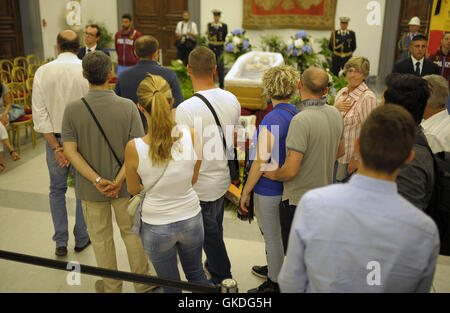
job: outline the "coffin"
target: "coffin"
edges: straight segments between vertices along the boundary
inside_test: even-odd
[[[239,57],[231,69],[226,76],[224,81],[225,89],[234,94],[238,99],[242,108],[253,110],[263,110],[266,108],[268,99],[262,95],[263,92],[262,79],[264,72],[269,69],[284,64],[284,61],[282,55],[278,53],[262,52],[257,52],[253,51],[245,54]]]

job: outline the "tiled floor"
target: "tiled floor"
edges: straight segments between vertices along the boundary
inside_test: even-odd
[[[52,240],[53,230],[48,201],[48,192],[49,180],[47,168],[45,161],[45,147],[43,138],[39,137],[36,149],[32,149],[30,143],[22,149],[22,160],[13,163],[6,154],[7,168],[0,176],[0,250],[15,252],[53,259],[58,259],[54,254],[54,244]],[[226,212],[224,223],[225,240],[232,265],[232,273],[238,284],[240,292],[244,292],[259,285],[263,281],[250,273],[251,266],[256,264],[261,265],[265,264],[264,244],[256,223],[248,224],[237,219],[232,212]],[[81,285],[70,286],[67,282],[67,272],[2,260],[0,260],[0,292],[65,292],[70,293],[95,292],[94,284],[98,277],[81,275]],[[450,258],[440,257],[438,263],[434,284],[434,292],[450,292]],[[60,260],[69,261],[76,261],[82,264],[96,266],[95,257],[91,246],[81,253],[75,253],[73,249],[74,245],[73,236],[70,237],[68,255]],[[114,238],[116,246],[119,270],[129,271],[125,248],[120,236],[118,226],[114,225]],[[73,190],[69,188],[67,204],[69,212],[69,220],[70,236],[74,223],[74,211],[75,203]],[[124,282],[123,292],[135,292],[131,283]]]

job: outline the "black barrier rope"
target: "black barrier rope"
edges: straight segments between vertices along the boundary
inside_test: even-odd
[[[112,270],[84,265],[80,264],[80,274],[99,276],[118,280],[122,280],[137,283],[161,286],[168,288],[172,288],[201,293],[221,293],[221,287],[209,286],[201,284],[163,279],[151,276],[141,275],[133,273]],[[70,265],[68,270],[68,265],[73,263],[50,259],[16,253],[0,250],[0,259],[4,259],[24,263],[72,272],[73,268]]]

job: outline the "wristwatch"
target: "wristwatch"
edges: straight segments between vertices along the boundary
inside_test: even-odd
[[[97,185],[102,178],[100,175],[99,178],[98,176],[93,184],[95,187]]]

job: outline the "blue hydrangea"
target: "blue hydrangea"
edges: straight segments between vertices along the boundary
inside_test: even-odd
[[[231,33],[235,36],[239,36],[243,35],[243,30],[241,29],[237,29],[235,30]]]
[[[296,39],[305,39],[307,36],[307,32],[303,30],[301,30],[297,32],[296,35]]]
[[[292,44],[288,46],[287,49],[287,53],[291,52],[290,51],[294,49],[294,44]]]
[[[293,56],[297,56],[299,52],[299,50],[295,49],[294,49],[292,54]]]
[[[309,45],[304,45],[302,48],[302,52],[310,55],[311,54],[313,53],[313,50],[311,46]]]
[[[227,52],[229,52],[233,53],[234,51],[234,44],[231,42],[226,45],[224,50]]]
[[[249,40],[245,39],[243,42],[243,50],[245,51],[249,49],[250,45]]]

